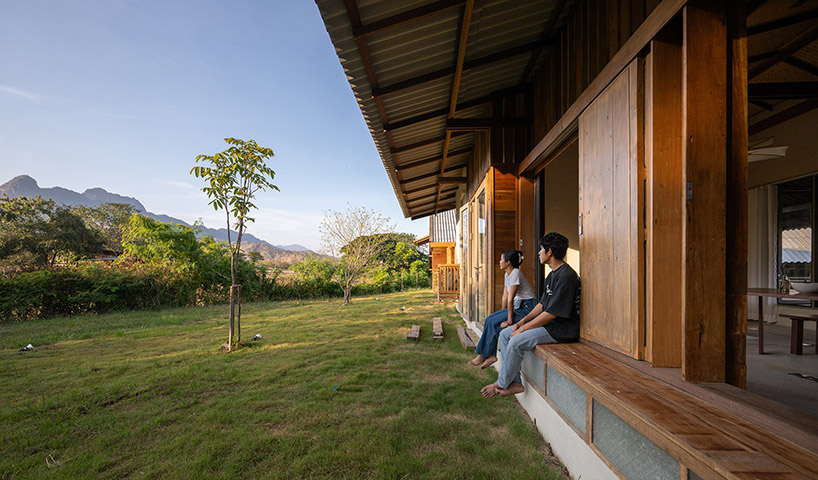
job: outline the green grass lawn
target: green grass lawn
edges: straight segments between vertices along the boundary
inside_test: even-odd
[[[452,308],[437,303],[429,290],[354,299],[350,306],[342,307],[339,300],[297,301],[243,305],[243,339],[261,333],[262,339],[230,354],[218,352],[226,337],[226,306],[186,308],[49,319],[0,326],[0,479],[65,478],[339,478],[408,479],[431,478],[560,478],[560,468],[526,415],[512,398],[483,399],[478,389],[494,380],[497,374],[465,366],[473,354],[461,348],[455,329],[463,323]],[[445,342],[432,341],[431,317],[443,317]],[[421,323],[421,341],[415,343],[405,340],[410,325]],[[17,352],[29,342],[37,346],[35,351]]]

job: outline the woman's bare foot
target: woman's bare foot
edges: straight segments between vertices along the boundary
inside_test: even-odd
[[[493,355],[484,360],[480,366],[481,369],[485,369],[490,366],[496,362],[497,362],[497,357]]]
[[[468,362],[468,365],[473,366],[477,366],[479,365],[487,359],[481,355],[477,355],[475,358]]]
[[[495,396],[498,395],[498,386],[496,382],[489,385],[484,386],[481,390],[481,394],[486,398],[490,398]]]
[[[525,387],[521,383],[517,382],[512,382],[507,388],[503,389],[498,387],[496,390],[497,394],[504,396],[510,396],[525,392]]]

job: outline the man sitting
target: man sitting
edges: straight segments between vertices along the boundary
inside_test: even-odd
[[[555,231],[545,235],[540,243],[539,258],[540,262],[549,266],[551,271],[545,280],[544,290],[540,301],[528,315],[515,325],[507,327],[500,332],[499,341],[502,363],[497,381],[482,388],[483,397],[506,396],[522,393],[525,389],[521,381],[520,368],[524,354],[540,344],[577,342],[579,337],[579,305],[576,301],[579,287],[579,279],[576,272],[564,260],[568,246],[568,239]]]

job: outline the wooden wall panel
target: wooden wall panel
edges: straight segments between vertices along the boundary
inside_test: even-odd
[[[683,56],[684,156],[687,187],[685,210],[684,302],[683,309],[683,376],[687,381],[725,382],[725,305],[726,225],[727,91],[727,76],[726,7],[722,1],[710,0],[689,2],[683,11],[684,37]]]
[[[544,58],[534,76],[533,94],[534,112],[531,145],[540,141],[562,117],[579,96],[591,83],[660,2],[656,0],[579,0],[568,7],[568,13],[559,30],[554,33],[558,43],[546,50]]]
[[[637,64],[633,63],[596,99],[579,118],[579,154],[580,210],[583,216],[583,233],[580,237],[581,273],[583,285],[581,335],[585,338],[635,358],[640,357],[640,309],[638,293],[642,287],[639,283],[639,217],[631,207],[639,203],[634,184],[638,179],[639,158],[634,131],[637,127],[636,109],[631,105],[638,100],[634,97],[633,77],[639,73]]]
[[[492,212],[493,223],[489,223],[493,240],[486,266],[495,272],[493,279],[493,307],[490,306],[490,310],[495,311],[504,307],[501,304],[504,285],[504,276],[497,266],[501,253],[508,249],[518,249],[517,230],[517,189],[516,169],[512,167],[507,169],[492,168],[493,173]]]

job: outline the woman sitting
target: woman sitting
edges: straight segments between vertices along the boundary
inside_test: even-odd
[[[468,363],[472,366],[480,365],[483,370],[497,361],[496,354],[499,334],[502,329],[517,322],[527,315],[536,306],[536,298],[529,284],[521,271],[517,268],[523,260],[522,252],[515,250],[506,250],[501,256],[499,262],[500,269],[505,272],[504,281],[505,286],[502,301],[503,309],[488,316],[485,320],[481,337],[475,349],[477,356]]]

